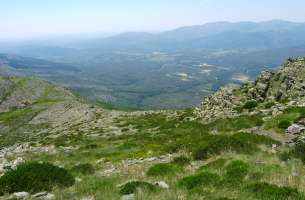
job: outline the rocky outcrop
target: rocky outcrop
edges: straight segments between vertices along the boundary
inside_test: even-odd
[[[269,112],[270,110],[273,114],[277,114],[284,109],[286,105],[293,106],[305,106],[305,58],[300,58],[296,59],[289,59],[278,72],[265,71],[253,82],[246,83],[238,88],[224,88],[217,92],[213,95],[205,98],[201,105],[195,109],[195,115],[199,118],[206,122],[209,122],[221,118],[234,117],[244,113],[245,112],[249,113],[249,109],[243,109],[243,107],[247,101],[253,101],[257,102],[259,111],[261,112],[264,104],[270,103],[271,107],[264,110],[264,111]],[[255,114],[255,109],[251,109]]]

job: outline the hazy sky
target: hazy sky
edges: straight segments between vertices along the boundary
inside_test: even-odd
[[[68,34],[107,32],[138,31],[156,31],[172,29],[180,26],[200,24],[217,21],[261,21],[275,19],[279,19],[305,22],[305,0],[0,0],[0,38],[26,37]]]

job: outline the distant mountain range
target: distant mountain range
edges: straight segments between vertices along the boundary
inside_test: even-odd
[[[68,87],[93,100],[112,103],[144,109],[176,108],[192,106],[200,102],[201,98],[217,90],[225,84],[240,84],[241,79],[235,77],[243,77],[243,79],[252,79],[263,70],[276,68],[286,59],[290,57],[296,57],[305,55],[305,23],[300,23],[277,20],[263,22],[218,22],[195,26],[182,27],[174,30],[157,33],[134,32],[124,33],[108,37],[103,37],[92,39],[77,40],[66,42],[59,41],[45,42],[39,41],[8,45],[1,45],[0,51],[9,55],[21,55],[22,59],[10,58],[8,65],[24,73],[41,77],[58,83]],[[43,71],[36,68],[43,68]],[[190,94],[194,98],[189,98]]]
[[[232,48],[237,49],[241,48],[260,49],[266,49],[279,48],[291,46],[295,46],[301,44],[305,44],[305,23],[297,23],[285,21],[275,20],[274,21],[262,22],[258,23],[252,22],[241,22],[235,23],[225,22],[209,23],[204,25],[183,27],[170,31],[163,32],[156,34],[136,32],[124,33],[112,37],[88,41],[86,47],[107,48],[130,48],[167,50],[175,48],[181,49],[190,48]]]

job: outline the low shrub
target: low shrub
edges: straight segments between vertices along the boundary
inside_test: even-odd
[[[71,176],[68,171],[62,168],[53,165],[48,163],[28,162],[30,163],[25,163],[17,166],[17,169],[9,171],[3,175],[0,179],[0,194],[10,193],[24,191],[32,193],[43,191],[51,191],[53,187],[66,187],[70,186],[74,184],[74,177]]]
[[[190,164],[191,161],[188,157],[184,156],[180,156],[175,158],[174,158],[172,162],[172,163],[176,164],[180,166],[184,166]]]
[[[75,166],[71,168],[71,172],[79,174],[86,175],[94,174],[95,171],[93,166],[91,164],[87,163],[83,164],[81,164],[75,165]]]
[[[264,104],[264,108],[267,109],[268,109],[274,106],[275,104],[275,102],[266,102],[268,103]]]
[[[267,183],[254,183],[256,184],[249,185],[247,186],[247,190],[251,192],[256,198],[264,200],[291,200],[289,199],[298,200],[303,200],[304,198],[304,196],[300,193],[297,190],[297,189],[289,187],[283,187]]]
[[[182,179],[178,182],[178,184],[180,187],[184,187],[189,190],[193,189],[199,186],[217,186],[220,182],[221,179],[220,179],[219,175],[213,173],[207,172],[203,172],[195,175],[189,176],[188,176]]]
[[[250,100],[246,102],[243,107],[245,109],[249,109],[249,110],[254,108],[257,107],[258,104],[257,101],[253,100]]]
[[[283,119],[284,120],[280,120],[278,123],[277,127],[283,129],[287,129],[290,125],[291,127],[291,122],[289,120]]]
[[[141,181],[131,181],[133,182],[129,182],[119,187],[120,191],[118,192],[122,195],[126,195],[135,193],[137,189],[141,188],[142,189],[146,190],[150,192],[153,192],[157,190],[157,187],[154,185],[153,184]]]
[[[292,156],[292,155],[291,151],[284,151],[280,153],[279,152],[278,156],[280,160],[284,161],[288,161]]]
[[[161,164],[157,164],[149,168],[146,174],[148,175],[146,176],[164,176],[173,175],[177,174],[177,173],[182,171],[182,168],[179,166],[175,164],[169,163],[159,163]]]
[[[226,173],[225,174],[225,180],[227,183],[234,184],[241,184],[244,178],[245,178],[249,171],[249,165],[246,163],[240,160],[235,160],[228,164],[225,169]]]

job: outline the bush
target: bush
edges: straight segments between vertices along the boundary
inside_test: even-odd
[[[292,199],[295,200],[299,200],[304,199],[304,196],[295,189],[290,187],[282,187],[275,185],[267,183],[257,183],[247,186],[248,191],[251,191],[256,198],[266,200],[288,200]]]
[[[280,160],[284,161],[288,161],[292,156],[291,152],[289,151],[285,151],[281,152],[278,156],[280,159]]]
[[[190,164],[190,159],[188,157],[184,156],[181,156],[174,158],[175,159],[171,162],[180,166],[184,166]]]
[[[178,172],[182,171],[181,167],[177,165],[169,163],[159,163],[161,164],[157,164],[149,168],[146,174],[148,175],[146,176],[161,176],[174,175]]]
[[[233,184],[238,184],[242,183],[243,180],[248,173],[249,171],[249,165],[246,163],[240,160],[236,160],[227,165],[225,169],[226,170],[225,179],[226,177],[226,182]]]
[[[257,144],[263,144],[271,146],[273,144],[280,144],[279,142],[265,136],[248,133],[236,133],[238,134],[230,135],[223,135],[213,136],[210,140],[196,148],[193,152],[193,156],[195,160],[199,160],[206,159],[212,155],[219,154],[222,152],[227,151],[233,151],[239,153],[251,153],[257,150]]]
[[[188,176],[182,179],[178,182],[178,184],[180,187],[184,187],[189,190],[193,189],[199,186],[215,186],[219,184],[221,179],[220,178],[217,174],[212,173],[208,172],[203,172],[195,175],[189,176]]]
[[[83,164],[80,164],[75,166],[71,168],[71,172],[80,174],[85,175],[95,174],[94,173],[95,171],[93,166],[91,164],[87,163]]]
[[[278,123],[277,127],[283,129],[287,129],[290,125],[291,127],[291,122],[288,120],[283,119],[285,120],[280,120]]]
[[[126,195],[135,193],[138,188],[140,188],[150,191],[148,192],[153,192],[157,190],[157,187],[154,185],[153,184],[141,181],[132,181],[127,183],[122,186],[120,186],[120,191],[118,192],[122,195]]]
[[[267,102],[264,106],[265,109],[268,109],[274,106],[275,105],[277,105],[273,102]]]
[[[16,170],[9,171],[3,175],[0,179],[0,194],[10,193],[24,191],[32,193],[43,191],[51,191],[53,187],[66,187],[70,186],[74,184],[74,178],[64,169],[53,165],[48,163],[44,163],[30,162],[31,163],[26,163],[18,165]]]
[[[249,100],[251,101],[247,101],[244,105],[243,108],[245,109],[249,109],[249,110],[254,108],[257,107],[258,104],[257,101],[253,100]]]

